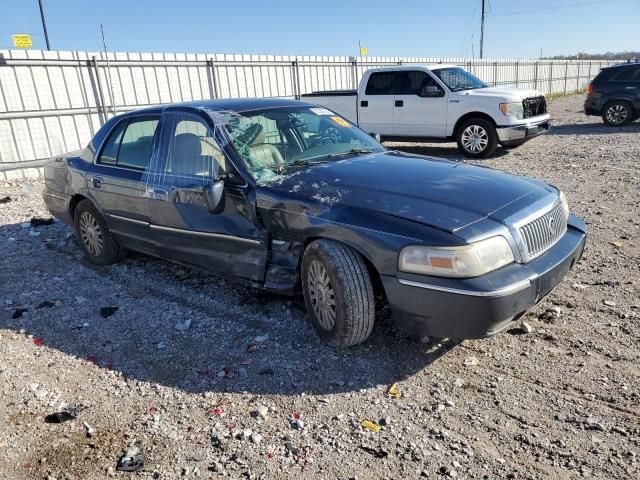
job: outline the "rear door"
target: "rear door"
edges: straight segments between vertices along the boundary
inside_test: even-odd
[[[636,111],[640,110],[640,65],[638,66],[628,67],[621,67],[620,71],[613,73],[610,79],[610,84],[612,88],[611,99],[626,99],[632,102]]]
[[[395,136],[419,137],[446,137],[446,129],[448,100],[446,95],[446,91],[429,73],[419,70],[408,70],[403,72],[403,77],[399,88],[394,100],[394,132]],[[420,96],[421,90],[429,88],[437,88],[438,94],[443,95],[436,97],[426,97]]]
[[[100,150],[86,177],[87,187],[97,206],[107,217],[111,232],[123,243],[130,248],[146,252],[154,252],[154,245],[149,234],[149,214],[148,195],[143,178],[152,154],[155,134],[160,119],[160,115],[139,115],[125,118],[115,125]]]
[[[361,129],[368,133],[377,133],[383,136],[390,136],[394,135],[394,109],[395,89],[400,80],[401,72],[389,71],[373,72],[369,78],[364,90],[358,98],[358,122]]]
[[[258,281],[263,281],[266,261],[266,251],[265,230],[259,226],[256,216],[254,195],[238,174],[231,176],[237,179],[234,183],[226,182],[224,191],[225,207],[223,213],[211,214],[206,205],[203,188],[217,179],[233,168],[219,144],[220,131],[216,137],[211,121],[195,113],[174,110],[163,113],[162,131],[159,146],[159,155],[155,160],[147,182],[150,193],[150,228],[163,256],[179,262],[205,268],[215,273]]]

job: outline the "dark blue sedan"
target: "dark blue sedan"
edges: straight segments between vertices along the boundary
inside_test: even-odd
[[[366,340],[373,328],[377,298],[386,297],[398,326],[416,336],[475,338],[494,334],[508,327],[554,288],[582,256],[586,236],[584,223],[571,214],[562,192],[539,181],[460,163],[390,151],[348,121],[324,108],[293,100],[249,99],[204,101],[144,109],[114,117],[104,125],[85,149],[54,159],[45,168],[45,202],[54,215],[74,228],[88,261],[104,266],[122,259],[130,249],[247,282],[257,288],[287,294],[302,293],[313,325],[328,344],[347,347]]]

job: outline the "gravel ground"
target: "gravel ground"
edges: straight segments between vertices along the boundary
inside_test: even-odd
[[[583,259],[551,295],[526,316],[524,326],[485,340],[416,343],[397,333],[389,320],[380,321],[368,342],[345,351],[324,346],[307,323],[301,301],[267,295],[162,261],[138,255],[110,268],[95,268],[84,261],[70,229],[58,223],[33,228],[23,222],[48,215],[40,198],[42,182],[0,184],[0,198],[8,195],[12,201],[0,205],[0,403],[4,419],[0,424],[0,479],[179,478],[420,478],[639,478],[640,431],[639,306],[639,190],[640,124],[614,130],[581,113],[582,95],[553,101],[550,106],[555,126],[552,133],[480,164],[545,180],[565,190],[573,210],[589,223],[590,237]],[[126,447],[137,442],[143,446],[147,464],[139,473],[115,472],[116,463]],[[452,144],[405,144],[400,147],[414,152],[460,159]],[[45,423],[45,415],[82,405],[77,418],[61,424]],[[360,426],[366,418],[381,426],[377,433]],[[400,399],[386,392],[396,382]]]

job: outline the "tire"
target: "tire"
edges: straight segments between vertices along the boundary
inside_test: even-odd
[[[602,115],[602,119],[606,125],[616,127],[625,125],[629,123],[633,120],[635,115],[631,106],[627,101],[614,101],[605,105]]]
[[[365,341],[372,331],[375,319],[375,300],[371,281],[367,267],[361,255],[350,248],[337,242],[328,240],[316,240],[311,243],[305,251],[302,263],[302,286],[306,307],[314,327],[324,341],[333,347],[348,347]]]
[[[81,247],[87,260],[94,264],[103,266],[110,265],[119,261],[126,257],[126,249],[122,248],[113,237],[103,217],[91,202],[85,199],[79,202],[75,209],[74,216],[74,222],[76,234]]]
[[[492,155],[496,150],[498,143],[497,133],[494,125],[489,121],[482,118],[471,118],[460,125],[457,132],[457,140],[458,148],[462,154],[468,157],[475,158],[486,158]]]

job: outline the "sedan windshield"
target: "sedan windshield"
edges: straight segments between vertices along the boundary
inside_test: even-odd
[[[433,73],[448,86],[451,91],[458,91],[482,88],[486,88],[487,86],[484,82],[472,74],[459,67],[447,67],[449,68],[433,69]]]
[[[257,182],[261,184],[276,180],[294,169],[360,155],[384,151],[384,147],[371,137],[348,121],[323,107],[296,106],[275,108],[219,116],[216,120],[223,124],[232,142]]]

